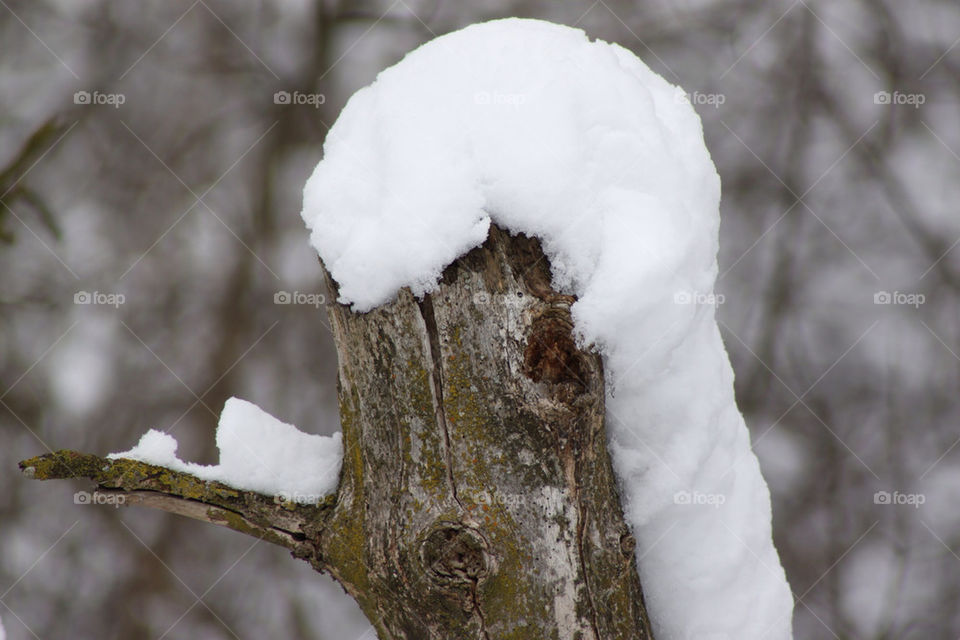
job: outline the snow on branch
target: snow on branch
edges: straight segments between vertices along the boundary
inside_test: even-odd
[[[296,557],[310,560],[315,556],[312,540],[335,505],[335,496],[331,495],[316,504],[301,504],[199,478],[189,473],[130,459],[110,459],[69,450],[61,450],[21,461],[18,466],[26,477],[41,480],[68,479],[89,479],[97,483],[94,494],[80,492],[76,495],[83,502],[146,506],[226,527],[290,549]]]

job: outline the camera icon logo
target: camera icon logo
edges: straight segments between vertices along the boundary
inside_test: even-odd
[[[274,93],[273,100],[274,104],[281,105],[287,105],[291,104],[291,95],[289,92],[280,90]]]
[[[886,491],[877,491],[874,495],[874,504],[882,505],[886,505],[891,504],[892,500],[891,493]]]
[[[892,298],[891,294],[886,291],[878,291],[873,295],[874,304],[878,304],[885,305],[891,304]]]
[[[92,97],[89,91],[81,90],[74,93],[73,98],[73,103],[80,105],[87,105],[91,104]]]
[[[886,91],[879,91],[874,94],[874,103],[878,105],[887,105],[891,104],[891,94]]]
[[[74,494],[73,498],[74,504],[83,505],[91,504],[92,500],[92,496],[89,492],[85,491],[79,491]]]
[[[80,291],[75,293],[74,298],[74,304],[84,304],[82,305],[90,304],[92,300],[92,297],[90,293],[85,291]]]
[[[692,500],[691,492],[685,490],[681,490],[674,493],[673,500],[674,504],[681,505],[687,505],[691,504]]]
[[[287,305],[292,303],[292,297],[290,293],[285,291],[279,291],[274,294],[274,304],[278,304]]]

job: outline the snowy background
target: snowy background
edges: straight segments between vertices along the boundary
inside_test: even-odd
[[[369,627],[340,589],[279,549],[234,533],[157,513],[73,504],[82,484],[26,482],[16,471],[16,461],[56,447],[104,453],[130,448],[149,427],[172,431],[183,459],[215,463],[214,429],[225,399],[236,394],[312,434],[336,431],[335,356],[322,307],[322,284],[300,215],[302,185],[318,160],[323,137],[349,95],[421,42],[472,22],[511,15],[547,18],[632,49],[655,71],[688,90],[723,182],[719,285],[721,329],[737,375],[736,390],[772,493],[775,537],[795,598],[797,638],[956,638],[960,632],[960,450],[957,391],[960,386],[960,216],[955,205],[960,187],[960,11],[954,3],[873,1],[521,2],[266,3],[244,11],[227,3],[1,2],[0,19],[0,232],[0,409],[0,613],[8,638],[359,638]]]

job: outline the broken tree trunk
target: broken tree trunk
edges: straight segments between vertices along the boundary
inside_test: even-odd
[[[90,477],[104,490],[130,492],[133,501],[224,525],[283,545],[337,579],[368,616],[382,640],[550,638],[577,640],[647,639],[651,637],[634,558],[634,542],[624,521],[606,445],[604,426],[604,380],[600,356],[576,347],[569,309],[575,298],[551,290],[549,266],[537,240],[491,228],[487,241],[448,267],[437,290],[419,300],[404,288],[393,302],[361,315],[340,304],[327,305],[339,356],[339,393],[345,455],[337,495],[316,507],[286,504],[133,461],[109,461],[64,451],[20,463],[35,477]]]

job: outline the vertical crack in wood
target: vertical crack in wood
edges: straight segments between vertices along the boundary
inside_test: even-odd
[[[468,513],[458,496],[454,474],[449,430],[446,419],[443,391],[443,366],[439,332],[436,321],[431,294],[425,294],[423,300],[417,303],[424,321],[428,339],[429,357],[431,364],[431,386],[433,391],[436,413],[437,425],[442,434],[447,479],[453,499],[460,508],[460,514]],[[479,596],[479,586],[480,576],[476,576],[471,579],[470,594],[474,611],[479,621],[481,637],[485,640],[490,640]]]
[[[601,638],[597,617],[597,604],[594,599],[591,587],[590,573],[587,566],[585,555],[584,540],[588,507],[583,501],[580,486],[575,486],[575,495],[578,513],[577,534],[577,547],[580,567],[584,581],[584,587],[590,611],[590,622],[595,638]],[[580,478],[580,465],[578,460],[577,478]]]
[[[480,622],[480,630],[484,639],[485,640],[490,640],[485,618],[482,609],[479,596],[479,578],[475,578],[472,582],[472,592],[471,594],[475,611]]]
[[[435,413],[437,425],[442,434],[447,480],[453,498],[460,508],[461,514],[465,510],[458,496],[454,475],[449,433],[446,420],[443,396],[442,357],[438,330],[436,322],[431,294],[424,294],[423,300],[417,303],[425,325],[428,339],[427,344],[431,369],[430,381],[435,407]]]

